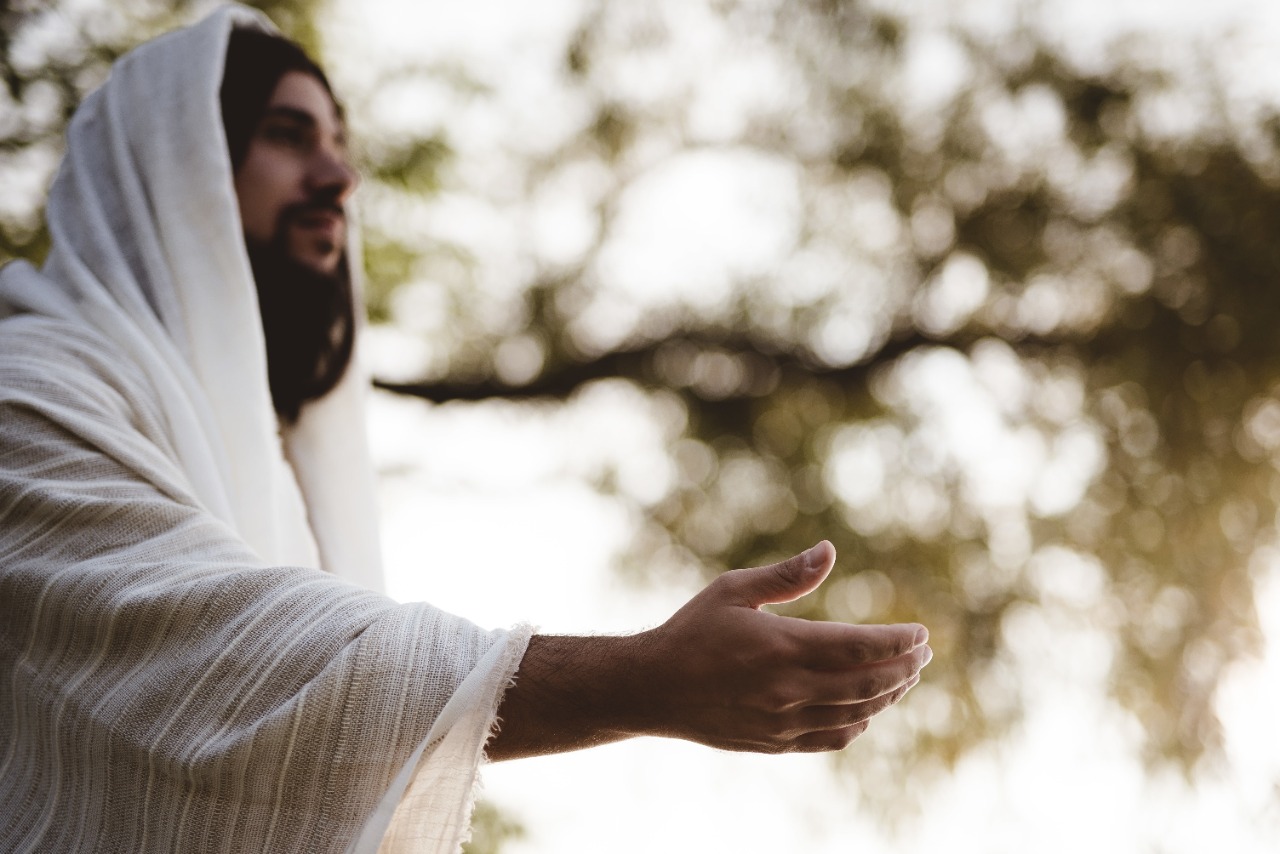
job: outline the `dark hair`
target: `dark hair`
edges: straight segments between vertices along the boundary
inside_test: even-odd
[[[283,423],[290,424],[296,421],[304,405],[329,393],[343,376],[352,356],[355,324],[347,258],[342,259],[337,270],[331,273],[318,272],[293,260],[284,247],[282,239],[262,246],[250,241],[248,249],[257,287],[266,347],[268,378],[274,408]]]
[[[244,159],[251,139],[265,112],[266,106],[280,79],[289,71],[303,71],[318,79],[333,99],[332,89],[322,70],[299,45],[281,36],[256,29],[237,27],[230,32],[220,94],[223,123],[233,168],[238,168]]]
[[[326,274],[306,269],[288,256],[282,231],[270,245],[247,245],[254,276],[266,344],[269,382],[275,410],[284,423],[295,422],[304,404],[330,393],[344,374],[352,356],[355,326],[354,303],[346,254],[334,273]],[[282,37],[255,29],[235,28],[230,34],[220,95],[223,122],[233,169],[240,168],[277,84],[288,71],[301,71],[317,78],[333,99],[332,89],[321,69],[298,45]]]

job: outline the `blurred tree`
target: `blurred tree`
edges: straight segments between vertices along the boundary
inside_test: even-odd
[[[434,352],[419,381],[380,384],[427,400],[566,399],[590,382],[620,379],[646,391],[671,421],[671,471],[659,496],[633,494],[606,472],[600,486],[636,506],[645,520],[629,563],[648,574],[694,567],[708,574],[772,560],[829,537],[841,552],[837,576],[790,613],[868,622],[920,619],[930,625],[937,661],[903,713],[884,718],[893,735],[844,758],[904,775],[947,764],[1009,727],[1028,698],[1022,681],[1040,626],[1087,635],[1116,702],[1142,724],[1151,761],[1193,769],[1219,747],[1213,695],[1226,666],[1257,645],[1252,582],[1270,565],[1280,490],[1280,346],[1277,342],[1280,112],[1240,107],[1208,56],[1137,37],[1082,55],[1031,21],[1000,31],[893,11],[884,4],[822,0],[629,3],[583,0],[557,83],[574,119],[569,131],[505,148],[499,178],[462,174],[448,130],[374,131],[380,96],[442,86],[479,102],[492,95],[481,72],[453,66],[392,67],[348,97],[370,177],[364,191],[372,314],[428,335]],[[167,26],[181,4],[138,5],[132,25],[114,8],[74,28],[73,50],[40,35],[53,10],[34,3],[3,6],[3,175],[52,169],[62,121],[125,43]],[[569,240],[516,240],[504,262],[482,257],[473,240],[422,231],[416,211],[441,188]],[[717,246],[711,177],[727,172],[732,191],[758,190],[758,238]],[[39,257],[44,239],[35,208],[0,209],[0,255]],[[658,238],[636,225],[645,201],[662,206],[661,180],[702,188],[690,211],[661,208]],[[304,34],[311,4],[273,4]]]
[[[1243,115],[1205,55],[1139,37],[1110,44],[1104,60],[1080,57],[1029,22],[997,35],[857,2],[728,0],[705,4],[587,3],[564,57],[562,84],[592,116],[554,147],[513,153],[522,200],[559,191],[592,213],[577,252],[526,251],[524,286],[500,312],[473,295],[450,330],[432,327],[437,356],[422,382],[383,382],[383,387],[435,401],[568,397],[588,383],[618,377],[649,391],[673,415],[672,474],[662,498],[628,495],[607,475],[600,482],[637,506],[647,521],[629,562],[650,574],[693,565],[707,573],[774,560],[827,536],[840,550],[839,575],[790,613],[867,622],[923,619],[938,655],[924,692],[884,725],[902,731],[846,758],[902,777],[925,766],[942,768],[1013,723],[1027,698],[1020,681],[1032,626],[1072,625],[1092,638],[1113,698],[1143,726],[1149,760],[1192,770],[1220,747],[1212,697],[1226,665],[1257,646],[1252,580],[1269,564],[1280,489],[1280,360],[1276,233],[1280,226],[1275,111]],[[678,231],[700,225],[669,208],[671,244],[647,241],[627,217],[660,172],[694,176],[736,162],[739,183],[785,181],[798,203],[779,193],[784,248],[754,265],[748,240],[711,275]],[[619,282],[639,274],[686,283],[676,298],[633,297]],[[418,278],[453,285],[475,275],[425,261]],[[668,265],[645,265],[644,251],[673,256]]]
[[[505,841],[522,839],[525,835],[525,830],[521,824],[502,813],[490,803],[481,800],[476,806],[472,819],[472,837],[463,847],[464,854],[497,854]]]

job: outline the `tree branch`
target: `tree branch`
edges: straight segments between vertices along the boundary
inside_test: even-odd
[[[524,385],[509,385],[490,377],[473,382],[437,381],[392,382],[374,378],[376,388],[439,403],[450,401],[479,401],[495,399],[517,401],[544,398],[564,400],[591,381],[623,377],[647,387],[686,388],[705,400],[737,400],[762,396],[777,385],[776,378],[805,376],[832,381],[846,388],[865,388],[873,371],[915,350],[927,347],[944,347],[965,351],[994,333],[984,330],[962,330],[949,336],[932,336],[913,328],[892,337],[870,357],[849,365],[827,366],[802,353],[778,350],[777,343],[739,334],[721,336],[705,333],[677,334],[626,349],[616,350],[587,361],[563,360]],[[706,395],[695,383],[681,382],[665,374],[664,363],[673,356],[690,361],[703,353],[717,353],[743,360],[749,376],[734,389]],[[1040,352],[1084,340],[1082,334],[1027,335],[1007,342],[1018,352]],[[773,382],[760,382],[761,376],[772,376]]]

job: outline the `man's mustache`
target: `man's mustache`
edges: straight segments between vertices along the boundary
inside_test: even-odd
[[[289,205],[282,209],[279,216],[279,225],[283,226],[312,215],[321,214],[328,214],[335,215],[345,224],[345,211],[341,204],[335,199],[325,198],[318,198]]]

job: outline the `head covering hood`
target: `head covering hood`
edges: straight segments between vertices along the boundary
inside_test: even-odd
[[[381,584],[374,492],[363,415],[366,378],[355,363],[331,394],[304,407],[298,422],[282,431],[273,410],[257,298],[239,216],[219,97],[228,38],[233,26],[275,30],[259,12],[228,5],[193,26],[155,39],[116,62],[106,83],[86,98],[69,125],[67,154],[51,188],[47,214],[53,247],[41,271],[19,262],[0,270],[0,313],[32,312],[90,325],[146,374],[160,399],[172,444],[193,493],[268,563],[319,567],[376,590]],[[347,248],[358,301],[360,260],[354,233]]]

